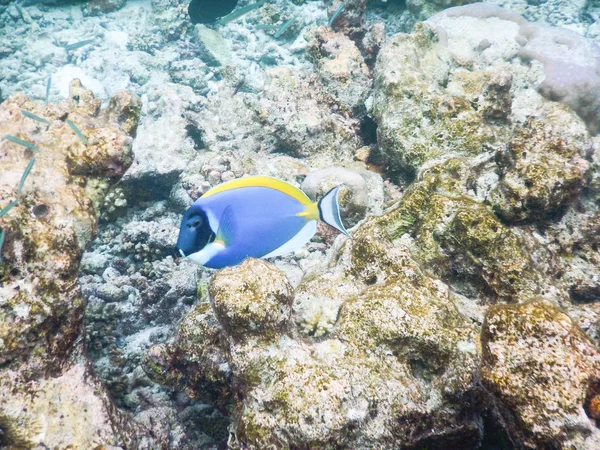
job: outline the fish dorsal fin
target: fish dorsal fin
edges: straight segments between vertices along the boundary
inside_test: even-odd
[[[224,210],[219,220],[219,224],[217,233],[214,242],[222,245],[225,247],[229,247],[233,245],[236,233],[236,228],[235,217],[231,206],[227,206]]]
[[[308,205],[312,204],[312,202],[304,192],[288,183],[272,177],[264,176],[250,176],[229,181],[219,185],[211,189],[202,196],[207,197],[215,194],[233,189],[248,187],[264,187],[274,189],[286,194],[300,202],[301,204]]]

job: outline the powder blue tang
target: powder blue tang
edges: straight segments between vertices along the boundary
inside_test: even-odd
[[[273,257],[292,252],[308,242],[316,232],[316,221],[321,219],[348,236],[339,216],[338,194],[339,188],[334,188],[315,204],[299,189],[278,179],[267,177],[246,177],[221,184],[210,190],[195,202],[185,213],[181,224],[177,247],[181,255],[207,267],[216,268],[237,265],[248,257],[260,258]]]

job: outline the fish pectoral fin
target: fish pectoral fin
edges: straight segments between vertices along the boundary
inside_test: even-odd
[[[236,234],[236,223],[234,214],[231,206],[227,206],[224,210],[219,221],[219,224],[216,236],[214,242],[219,244],[225,247],[229,247],[233,245]]]

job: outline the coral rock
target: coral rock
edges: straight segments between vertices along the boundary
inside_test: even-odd
[[[475,71],[468,80],[461,79],[462,72],[456,72],[456,85],[448,86],[451,73],[451,61],[449,51],[438,42],[439,36],[432,26],[423,24],[417,26],[412,35],[397,34],[388,40],[379,53],[375,70],[375,84],[373,108],[373,116],[378,125],[377,136],[379,147],[375,162],[388,165],[392,174],[399,172],[411,178],[425,162],[450,154],[477,155],[487,143],[493,142],[496,137],[495,131],[486,124],[482,116],[483,112],[468,100],[468,96],[457,92],[470,91],[481,93],[489,74]]]
[[[319,166],[332,165],[333,161],[351,161],[354,151],[363,145],[356,132],[359,127],[358,121],[331,111],[329,96],[315,80],[284,67],[279,67],[267,70],[266,75],[264,104],[267,109],[265,120],[277,141],[276,150],[293,156],[317,159],[329,158],[329,164],[319,164]]]
[[[313,39],[309,45],[308,50],[315,62],[319,75],[319,80],[325,89],[342,109],[359,113],[365,110],[364,102],[370,93],[371,87],[370,73],[359,50],[351,39],[342,34],[335,33],[323,26],[314,31]]]
[[[579,135],[573,134],[565,136],[565,128],[557,129],[532,118],[515,129],[514,135],[505,151],[498,152],[496,159],[501,172],[501,179],[499,185],[491,194],[490,200],[495,211],[504,219],[511,222],[518,222],[542,220],[564,208],[569,201],[577,195],[585,184],[589,164],[583,157],[586,151],[585,130],[581,125]]]
[[[483,362],[482,373],[483,381],[496,394],[515,417],[525,435],[524,445],[528,448],[598,448],[600,441],[600,432],[589,420],[584,410],[584,404],[589,386],[600,381],[600,351],[566,314],[541,299],[529,303],[512,306],[497,306],[489,309],[482,332]]]
[[[237,267],[224,269],[216,274],[210,285],[210,294],[218,320],[223,326],[227,333],[235,337],[240,337],[249,333],[267,337],[271,336],[285,329],[291,313],[292,293],[292,288],[284,274],[273,266],[262,260],[247,259]]]
[[[214,331],[207,330],[215,325],[204,305],[194,317],[202,317],[201,334],[221,338],[192,339],[201,346],[190,353],[198,355],[200,365],[214,343],[219,346],[231,370],[231,384],[235,393],[234,423],[237,442],[248,449],[302,447],[326,448],[333,441],[340,448],[364,449],[403,446],[468,449],[477,446],[481,439],[480,420],[474,401],[478,389],[475,376],[478,359],[474,330],[456,310],[446,284],[427,278],[404,247],[395,247],[390,250],[379,236],[379,230],[364,223],[355,238],[339,249],[337,267],[314,273],[300,284],[294,303],[294,321],[288,321],[292,294],[284,275],[264,261],[248,260],[238,267],[219,271],[211,281],[210,294],[219,323]],[[331,311],[315,310],[318,301],[328,303]],[[206,373],[210,373],[214,364],[205,360]],[[178,348],[193,348],[181,341]],[[298,330],[307,333],[301,339]]]
[[[83,373],[85,363],[82,356],[72,360],[67,359],[79,346],[73,344],[80,335],[84,304],[77,279],[78,270],[83,251],[95,234],[99,207],[111,182],[115,182],[132,161],[131,138],[116,124],[108,123],[99,110],[100,102],[76,79],[71,85],[70,98],[58,105],[42,105],[29,101],[22,93],[11,96],[0,105],[0,136],[12,135],[35,145],[39,152],[5,139],[0,142],[0,200],[2,208],[15,197],[19,202],[0,219],[0,226],[6,232],[0,268],[0,392],[11,392],[10,398],[0,401],[0,423],[12,433],[14,423],[32,423],[32,428],[18,430],[8,445],[33,444],[51,447],[89,448],[101,443],[119,445],[118,428],[104,391]],[[20,192],[16,188],[32,156],[36,158]],[[87,145],[65,121],[68,116],[87,140]],[[21,109],[48,120],[47,124],[23,115]],[[58,391],[62,401],[60,406],[53,403]],[[20,436],[20,432],[33,433],[36,437]]]

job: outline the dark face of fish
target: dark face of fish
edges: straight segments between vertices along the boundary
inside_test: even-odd
[[[181,256],[188,256],[199,251],[209,243],[214,241],[215,235],[210,226],[206,213],[198,206],[193,205],[186,211],[183,217],[180,229],[178,240],[176,245],[177,251]]]
[[[192,0],[188,8],[188,13],[193,24],[208,24],[213,23],[218,19],[228,14],[234,10],[239,0]]]

